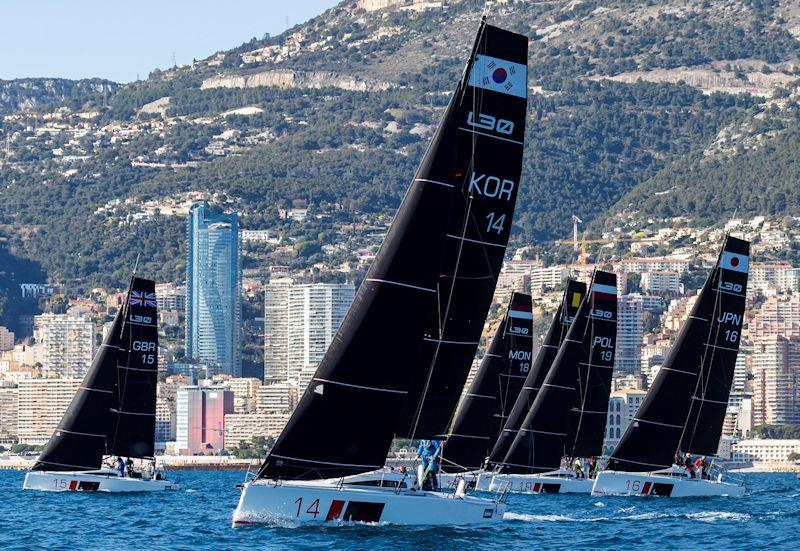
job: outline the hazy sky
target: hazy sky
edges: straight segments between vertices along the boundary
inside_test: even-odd
[[[254,37],[262,37],[265,33],[278,34],[289,26],[303,22],[336,4],[337,0],[25,0],[0,0],[0,80],[27,77],[57,77],[74,78],[101,77],[120,82],[133,81],[138,75],[143,79],[154,67],[165,68],[172,65],[173,53],[178,64],[190,63],[193,58],[202,59],[217,51],[237,46]]]

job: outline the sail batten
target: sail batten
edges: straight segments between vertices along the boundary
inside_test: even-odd
[[[640,472],[671,466],[676,451],[704,455],[716,455],[727,406],[742,328],[749,266],[749,242],[728,236],[717,261],[700,292],[694,306],[676,339],[669,354],[635,416],[609,459],[608,469]]]
[[[482,23],[466,68],[379,251],[337,333],[294,412],[257,475],[263,478],[319,479],[358,473],[383,464],[395,433],[401,436],[433,431],[442,434],[450,420],[478,342],[505,251],[521,169],[521,150],[507,158],[508,144],[457,130],[461,126],[480,123],[488,133],[523,140],[526,100],[483,83],[469,85],[477,55],[490,55],[498,60],[497,69],[527,62],[527,38]],[[516,68],[517,77],[503,76],[515,90],[525,86]],[[438,370],[437,365],[453,366],[453,370]],[[368,389],[390,389],[397,392],[376,392]]]

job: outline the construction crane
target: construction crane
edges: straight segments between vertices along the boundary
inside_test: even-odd
[[[578,223],[583,224],[583,222],[577,215],[573,214],[572,216],[573,228],[573,246],[575,251],[578,251]],[[585,238],[585,234],[583,237]]]

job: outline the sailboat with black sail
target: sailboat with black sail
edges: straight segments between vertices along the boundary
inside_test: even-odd
[[[743,495],[744,485],[725,478],[724,473],[707,470],[699,472],[673,463],[676,456],[680,459],[686,454],[711,457],[716,456],[728,402],[739,345],[746,302],[746,291],[749,269],[749,242],[728,235],[720,254],[671,350],[640,407],[609,459],[606,469],[599,474],[593,488],[593,494],[673,496]]]
[[[24,481],[23,489],[60,491],[144,492],[177,489],[177,484],[166,480],[162,473],[155,468],[154,450],[156,393],[158,362],[157,319],[155,285],[152,280],[133,277],[124,302],[72,401],[57,428]],[[119,469],[104,464],[115,457],[144,460],[146,467],[140,470]]]
[[[531,408],[548,372],[569,329],[576,316],[579,307],[586,293],[586,284],[570,278],[566,282],[562,300],[557,310],[552,323],[542,343],[536,358],[526,378],[514,405],[494,445],[488,458],[487,469],[491,470],[504,459],[520,427]]]
[[[503,461],[497,464],[489,489],[507,487],[513,492],[545,493],[589,493],[593,486],[584,467],[575,469],[572,460],[596,459],[602,452],[615,352],[617,311],[616,274],[596,270],[589,286],[589,292],[585,297],[529,412],[520,427]]]
[[[476,478],[495,442],[521,390],[531,367],[532,360],[533,322],[531,296],[526,294],[513,293],[506,313],[501,321],[476,373],[474,380],[465,394],[444,446],[442,472],[439,476],[441,485],[448,485],[450,478],[455,479],[450,473],[472,473]]]
[[[289,520],[299,522],[361,521],[406,524],[458,524],[495,522],[501,518],[506,505],[500,500],[481,499],[461,492],[445,493],[415,489],[415,476],[382,469],[394,435],[443,433],[453,412],[444,410],[459,397],[467,371],[461,372],[460,355],[474,355],[506,248],[521,173],[527,93],[527,38],[481,22],[467,66],[385,239],[344,320],[297,407],[254,479],[245,483],[233,519],[234,525]],[[459,360],[451,373],[444,359]]]

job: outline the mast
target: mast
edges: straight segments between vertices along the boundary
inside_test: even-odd
[[[397,436],[411,438],[440,438],[447,434],[480,340],[507,246],[521,174],[527,101],[527,37],[482,24],[474,46],[472,60],[452,105],[454,121],[452,139],[457,145],[454,156],[448,159],[450,174],[455,174],[456,186],[452,201],[442,215],[446,218],[447,238],[441,251],[441,261],[435,286],[437,300],[427,317],[423,352],[416,361],[426,369],[419,377],[412,378],[408,399],[399,420]]]
[[[153,456],[155,403],[155,373],[157,366],[156,308],[154,282],[134,277],[131,281],[125,302],[116,315],[112,325],[83,380],[53,435],[44,448],[32,470],[64,471],[93,470],[101,467],[103,455],[113,454],[131,457],[148,457]],[[147,366],[152,372],[152,385],[144,386],[135,382],[150,377],[150,373],[139,372],[132,376],[120,365],[133,366],[137,369],[142,367],[134,361],[127,363],[123,362],[133,348],[146,348],[151,350],[137,350],[136,354],[153,355],[153,362]],[[119,410],[140,412],[132,421],[119,422]],[[139,301],[131,296],[139,296],[142,304],[131,304]],[[151,324],[149,329],[144,327],[144,322]]]
[[[529,412],[514,439],[500,467],[503,472],[516,473],[540,473],[557,469],[565,455],[571,454],[575,445],[575,437],[581,428],[574,429],[573,424],[584,422],[593,427],[600,421],[596,420],[589,421],[589,416],[602,417],[601,436],[604,432],[606,411],[589,410],[587,396],[601,381],[600,370],[613,372],[616,325],[616,277],[613,273],[596,271],[589,287],[590,291],[585,297]],[[576,418],[574,408],[581,410]]]
[[[727,235],[723,248],[669,354],[635,416],[609,459],[607,469],[636,472],[646,472],[669,467],[678,451],[704,455],[716,455],[729,396],[739,345],[746,300],[746,290],[749,268],[749,243]]]
[[[519,181],[525,113],[527,38],[481,23],[475,48],[436,133],[403,200],[385,240],[338,331],[293,414],[257,475],[263,478],[321,479],[365,472],[382,467],[399,423],[411,429],[410,416],[404,411],[416,411],[423,388],[435,392],[431,404],[458,398],[467,372],[461,373],[462,355],[469,351],[468,368],[480,335],[511,226],[511,215]],[[448,357],[456,367],[446,382],[432,377],[430,353],[432,346],[459,353]],[[466,305],[460,294],[468,290],[476,305]],[[519,150],[518,158],[505,158],[509,145]],[[446,429],[446,422],[437,416],[437,424]],[[449,419],[453,411],[442,413]]]
[[[527,376],[516,401],[494,445],[489,458],[489,465],[495,465],[503,460],[519,428],[533,405],[536,396],[556,356],[557,352],[571,325],[576,315],[581,302],[586,293],[586,285],[573,279],[568,279],[565,286],[563,296],[550,327],[539,350],[536,359]]]
[[[518,396],[531,366],[532,354],[532,306],[530,294],[513,293],[507,310],[479,367],[474,380],[464,397],[443,452],[444,462],[442,468],[446,471],[476,470],[481,468]]]

